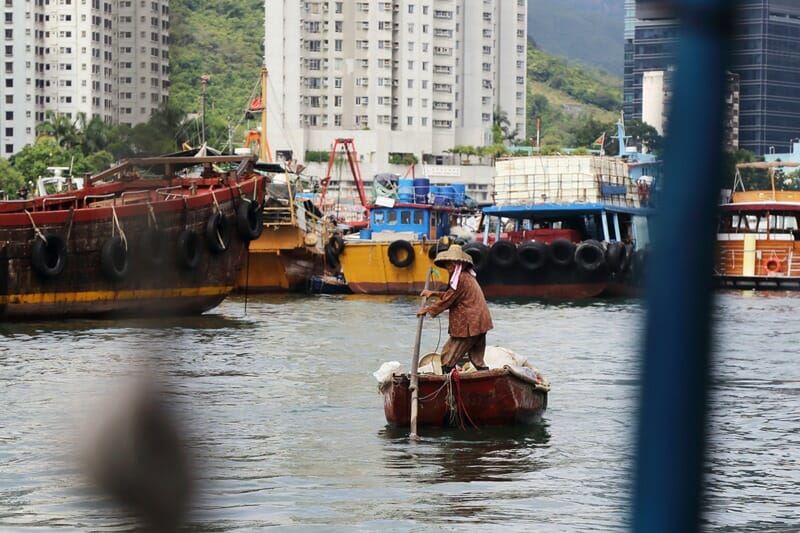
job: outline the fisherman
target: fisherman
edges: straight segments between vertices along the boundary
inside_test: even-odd
[[[448,271],[450,277],[447,289],[443,291],[422,290],[421,297],[438,297],[439,301],[426,306],[417,311],[417,316],[429,315],[435,317],[449,308],[449,337],[443,346],[441,356],[443,373],[449,374],[465,353],[477,370],[489,370],[484,361],[484,355],[486,344],[486,332],[493,328],[490,312],[481,288],[476,279],[476,273],[472,268],[473,262],[471,256],[463,251],[460,245],[451,245],[448,250],[438,253],[434,261],[435,265]]]

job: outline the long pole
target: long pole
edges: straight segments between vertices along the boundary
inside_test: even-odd
[[[424,314],[418,317],[418,323],[414,348],[411,366],[411,375],[409,388],[411,392],[410,438],[415,440],[418,438],[417,429],[418,407],[418,370],[422,328],[424,319]],[[428,272],[423,290],[428,290],[433,268],[431,267]],[[420,309],[425,307],[428,296],[423,296]]]

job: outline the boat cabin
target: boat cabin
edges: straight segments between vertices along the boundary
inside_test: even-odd
[[[549,243],[556,239],[561,238],[577,243],[587,240],[612,242],[617,241],[634,244],[637,248],[646,246],[649,242],[648,218],[653,212],[639,208],[630,208],[600,204],[567,205],[559,204],[536,204],[534,205],[494,206],[483,209],[483,233],[476,235],[476,240],[480,240],[485,244],[492,244],[498,240],[508,240],[517,244],[532,240]]]
[[[410,232],[420,237],[424,237],[428,239],[437,239],[449,235],[453,213],[451,210],[432,209],[430,206],[418,207],[411,205],[397,205],[393,207],[381,207],[377,206],[370,209],[370,230],[374,233],[386,231],[399,233]]]

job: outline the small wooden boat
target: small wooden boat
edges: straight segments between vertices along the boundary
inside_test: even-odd
[[[511,367],[506,366],[502,368],[483,371],[461,372],[456,371],[446,375],[422,374],[418,375],[419,391],[418,425],[425,427],[475,427],[522,424],[529,424],[538,420],[547,407],[547,399],[550,388],[548,383]],[[410,374],[394,375],[379,388],[384,398],[384,410],[387,421],[392,425],[405,427],[410,425],[411,411]]]
[[[21,319],[111,315],[199,314],[218,305],[232,290],[250,242],[261,233],[263,223],[260,200],[264,194],[264,178],[253,169],[254,158],[242,156],[199,156],[193,152],[153,158],[132,159],[84,180],[83,188],[35,198],[0,202],[0,318]]]

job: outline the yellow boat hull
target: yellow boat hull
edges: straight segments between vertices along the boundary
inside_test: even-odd
[[[306,246],[305,241],[306,232],[296,226],[288,226],[266,227],[260,237],[250,243],[249,251],[236,283],[235,290],[239,292],[275,292],[305,290],[312,275],[321,273],[324,268],[324,255],[318,246]]]
[[[436,243],[417,241],[411,243],[414,253],[413,260],[409,266],[399,267],[391,263],[389,256],[390,241],[348,241],[339,258],[344,276],[351,291],[360,294],[383,294],[416,295],[424,288],[429,269],[433,268],[430,288],[437,290],[444,289],[448,280],[448,271],[435,267],[428,255],[430,248]]]

